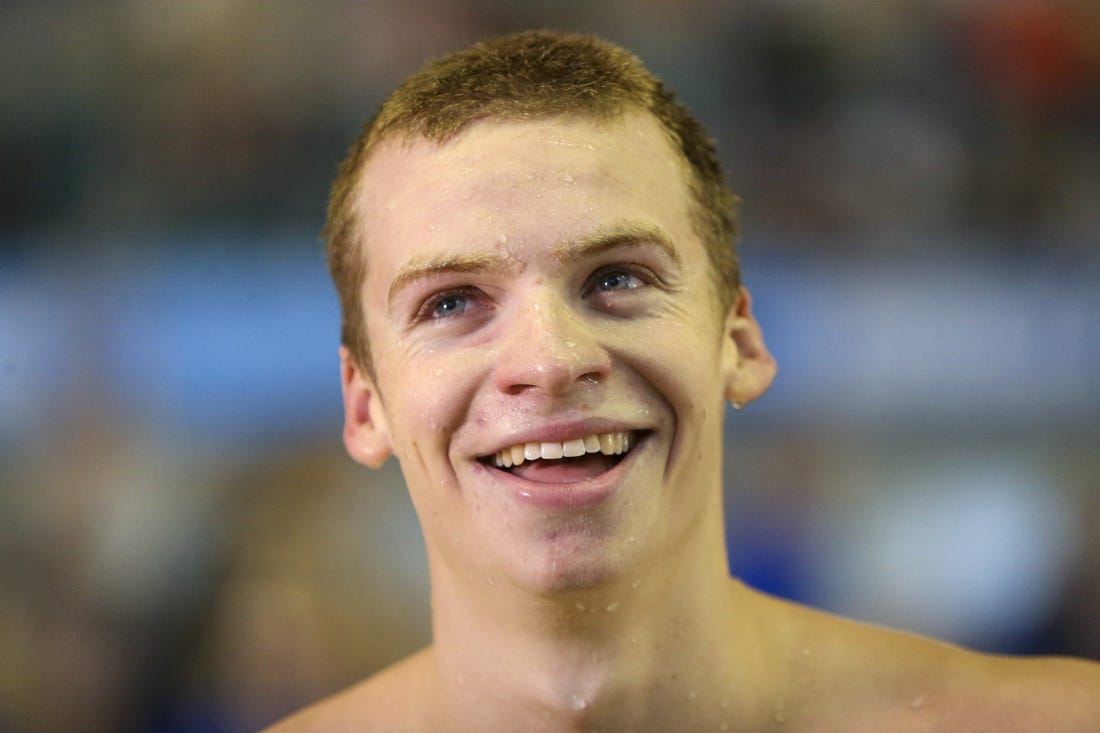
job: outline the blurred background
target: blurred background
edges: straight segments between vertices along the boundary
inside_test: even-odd
[[[427,581],[421,539],[396,466],[369,473],[342,454],[337,361],[338,315],[318,240],[329,183],[344,150],[390,88],[422,61],[493,33],[535,26],[598,32],[633,49],[684,98],[716,136],[742,207],[744,271],[781,372],[772,393],[727,420],[729,558],[736,573],[762,588],[825,608],[995,651],[1100,656],[1100,182],[1100,5],[1091,0],[700,0],[470,0],[460,3],[413,0],[48,0],[7,0],[0,8],[0,732],[226,732],[249,731],[379,668],[428,639]]]

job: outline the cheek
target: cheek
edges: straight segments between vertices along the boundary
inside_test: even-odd
[[[627,353],[632,353],[637,360],[647,364],[650,370],[674,382],[689,382],[681,387],[689,389],[695,394],[701,394],[707,379],[719,377],[721,358],[721,339],[720,330],[710,317],[700,318],[697,311],[682,312],[676,310],[640,324],[637,328],[618,341],[617,346]]]
[[[641,347],[636,344],[622,352],[624,360],[628,360],[632,371],[639,377],[644,387],[657,393],[668,408],[677,422],[702,424],[720,414],[724,391],[718,335],[714,331],[713,324],[694,324],[669,320],[664,321],[663,328],[652,328],[647,331]],[[681,429],[691,425],[681,425]]]
[[[469,360],[446,357],[435,352],[429,352],[392,362],[386,376],[387,394],[395,407],[389,411],[390,425],[399,448],[419,448],[422,452],[427,446],[447,442],[462,423],[477,385],[474,368]]]

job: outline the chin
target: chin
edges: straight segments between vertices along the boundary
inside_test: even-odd
[[[569,533],[540,541],[527,540],[527,551],[521,556],[515,556],[509,571],[518,583],[537,595],[551,597],[612,587],[620,584],[628,577],[637,577],[637,572],[631,573],[630,569],[643,565],[643,558],[631,556],[630,548],[634,545],[633,536],[593,536],[591,527],[584,531]]]

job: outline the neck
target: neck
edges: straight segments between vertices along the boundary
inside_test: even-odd
[[[521,720],[526,728],[567,731],[611,727],[644,730],[674,730],[688,720],[709,719],[717,730],[724,720],[755,715],[748,700],[760,698],[762,651],[753,593],[728,578],[724,554],[705,551],[702,541],[683,556],[646,566],[646,571],[590,589],[537,595],[512,586],[473,589],[467,584],[433,576],[434,654],[444,699],[452,700],[452,720],[469,721],[470,729],[512,728]]]

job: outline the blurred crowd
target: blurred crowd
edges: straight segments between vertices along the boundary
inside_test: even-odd
[[[343,151],[389,89],[422,61],[493,33],[529,27],[591,31],[625,44],[674,87],[713,132],[743,205],[744,253],[765,274],[833,263],[994,261],[1022,273],[1044,271],[1054,300],[1062,272],[1100,272],[1100,5],[1092,0],[593,0],[319,0],[108,0],[9,0],[0,7],[0,732],[239,733],[379,669],[429,638],[427,579],[419,533],[396,466],[368,474],[341,454],[335,361],[336,313],[329,303],[304,317],[292,304],[294,262],[321,263],[318,240],[327,188]],[[727,461],[731,564],[741,576],[775,593],[994,650],[1100,656],[1100,459],[1096,389],[1070,421],[1032,407],[1010,422],[939,412],[914,427],[898,417],[885,432],[844,425],[843,402],[827,404],[840,424],[803,419],[789,407],[768,417],[767,398],[731,431]],[[225,336],[227,354],[240,348],[241,392],[260,381],[262,394],[205,422],[169,414],[171,405],[219,400],[113,367],[104,355],[121,337],[102,324],[120,307],[133,314],[134,350],[161,353],[166,375],[189,345],[176,326],[209,336],[238,308],[268,312],[264,334],[284,345],[275,364],[248,360],[254,344]],[[322,393],[281,388],[306,381],[292,355],[309,338],[332,364]],[[1080,383],[1097,385],[1100,339],[1088,327],[1077,350]],[[250,267],[287,257],[271,287],[248,285]],[[1092,325],[1097,299],[1087,295],[1058,310]],[[205,287],[227,294],[200,312],[186,296]],[[200,249],[205,259],[182,281],[175,265]],[[786,366],[787,374],[813,372],[813,360]],[[1047,344],[1037,332],[1026,347],[1040,354]],[[1016,304],[1028,308],[1027,276]]]
[[[910,235],[910,246],[934,246],[945,230],[968,229],[988,236],[992,246],[1031,247],[1030,234],[1042,233],[1044,247],[1086,247],[1099,227],[1096,202],[1100,186],[1100,8],[1089,0],[851,0],[811,3],[780,0],[672,2],[668,0],[603,0],[598,2],[326,0],[314,4],[285,0],[99,2],[6,2],[0,13],[0,110],[0,201],[7,234],[91,230],[211,223],[269,227],[319,221],[318,199],[345,144],[396,81],[423,60],[494,32],[534,25],[596,31],[628,45],[678,90],[716,134],[753,227],[830,246],[895,246],[899,231]]]

